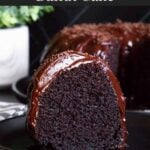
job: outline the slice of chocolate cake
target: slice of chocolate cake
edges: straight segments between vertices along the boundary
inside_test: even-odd
[[[72,51],[66,51],[54,56],[50,59],[45,60],[36,72],[33,78],[30,88],[29,101],[30,99],[29,111],[27,117],[27,124],[30,132],[36,141],[43,145],[48,145],[55,150],[120,150],[118,149],[124,150],[126,146],[126,136],[127,134],[125,122],[125,101],[120,88],[119,83],[105,62],[98,57],[92,56],[90,55]]]

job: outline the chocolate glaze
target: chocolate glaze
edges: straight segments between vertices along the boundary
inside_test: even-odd
[[[36,119],[38,116],[38,108],[40,103],[38,98],[45,90],[50,84],[62,71],[69,70],[73,68],[77,67],[81,64],[85,64],[95,62],[103,66],[103,69],[109,79],[111,84],[114,89],[115,94],[116,92],[118,106],[120,111],[120,117],[122,132],[122,139],[125,144],[127,133],[126,129],[125,110],[125,100],[124,98],[118,82],[116,78],[111,71],[104,61],[97,57],[73,51],[68,51],[61,53],[52,57],[52,59],[49,58],[46,60],[44,62],[39,68],[36,72],[33,78],[33,86],[30,97],[30,102],[29,109],[27,117],[27,121],[29,129],[34,135],[32,136],[35,136]],[[124,148],[125,145],[120,145],[120,149]]]
[[[54,38],[53,43],[49,48],[49,54],[54,53],[60,52],[71,48],[77,51],[86,52],[90,54],[99,56],[100,52],[100,51],[105,52],[105,56],[109,50],[109,46],[114,44],[114,43],[118,41],[119,43],[122,55],[127,55],[131,51],[127,49],[134,47],[134,45],[142,40],[146,40],[144,39],[148,37],[150,38],[150,24],[136,23],[131,23],[119,21],[115,22],[117,23],[97,24],[83,24],[75,25],[71,27],[66,27],[57,34]]]
[[[131,23],[118,21],[117,23],[113,24],[110,23],[106,24],[101,24],[97,25],[97,30],[100,31],[102,30],[110,33],[115,36],[118,40],[120,44],[120,49],[121,53],[120,53],[122,57],[121,56],[120,60],[127,55],[136,53],[137,49],[136,45],[139,43],[143,43],[141,42],[145,40],[145,39],[150,38],[150,24],[136,23]],[[136,48],[136,49],[134,48],[135,46]]]
[[[119,43],[117,43],[117,39],[115,38],[110,34],[106,32],[101,32],[101,33],[94,31],[92,31],[92,32],[88,30],[81,33],[83,31],[80,31],[71,35],[65,34],[67,35],[59,35],[64,33],[63,32],[58,34],[57,35],[55,39],[54,45],[52,45],[51,49],[55,48],[54,49],[52,53],[57,53],[57,51],[63,51],[69,48],[71,48],[77,51],[82,52],[86,52],[93,55],[98,56],[103,56],[101,57],[105,59],[106,55],[105,53],[108,53],[111,46],[116,46],[114,45]],[[74,30],[73,28],[72,30]],[[102,53],[104,54],[101,54]]]
[[[96,24],[83,24],[75,25],[71,27],[66,27],[58,33],[50,43],[51,43],[48,48],[47,53],[46,51],[43,57],[43,58],[48,57],[52,54],[61,52],[66,50],[67,49],[72,49],[76,51],[85,52],[97,56],[99,56],[103,59],[107,61],[109,65],[113,72],[117,75],[117,72],[122,84],[122,81],[125,85],[124,80],[130,80],[128,79],[128,75],[125,75],[127,71],[125,66],[131,66],[132,60],[135,56],[137,52],[137,47],[141,44],[143,40],[148,37],[150,38],[150,26],[149,24],[137,23],[133,23],[123,22],[118,20],[116,23]],[[120,56],[115,56],[118,58],[112,58],[112,55],[119,55],[120,53]]]
[[[63,51],[67,49],[72,49],[76,51],[85,52],[86,52],[93,55],[99,56],[103,59],[107,58],[108,53],[109,55],[110,47],[116,46],[113,44],[118,44],[120,47],[121,53],[120,51],[121,56],[120,60],[130,54],[132,49],[135,45],[143,40],[145,40],[146,36],[150,38],[150,24],[136,23],[131,23],[119,21],[115,22],[117,23],[111,24],[113,23],[101,24],[83,24],[75,25],[71,27],[67,27],[62,30],[55,36],[53,41],[50,47],[49,48],[49,53],[44,56],[49,55]]]
[[[65,28],[57,34],[51,42],[48,48],[49,50],[48,55],[46,52],[43,57],[43,58],[48,57],[53,54],[55,54],[66,50],[67,49],[73,49],[73,50],[81,52],[90,54],[96,56],[98,56],[104,60],[106,60],[110,66],[112,70],[116,73],[117,73],[118,65],[118,61],[119,45],[118,40],[112,35],[108,32],[104,31],[98,32],[94,29],[95,25],[89,25],[88,29],[85,24],[82,25],[76,25],[70,28]],[[116,59],[111,59],[112,55],[115,51],[116,55]],[[90,30],[89,28],[90,26]]]

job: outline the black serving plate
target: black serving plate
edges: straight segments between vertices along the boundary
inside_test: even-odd
[[[0,145],[2,145],[10,148],[14,150],[41,150],[46,149],[36,145],[35,145],[33,141],[27,133],[25,125],[25,116],[17,118],[16,118],[2,122],[0,124]],[[138,111],[128,111],[127,114],[127,125],[128,131],[129,133],[127,142],[128,146],[127,150],[150,150],[150,112]],[[11,128],[10,126],[11,123]]]

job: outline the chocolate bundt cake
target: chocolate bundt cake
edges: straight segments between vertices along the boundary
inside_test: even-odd
[[[30,99],[29,110],[27,117],[27,124],[30,132],[37,142],[43,145],[48,145],[51,149],[58,150],[120,150],[125,149],[126,145],[125,143],[127,134],[125,122],[125,101],[118,82],[106,63],[98,57],[74,51],[66,51],[45,60],[38,69],[33,77],[32,83],[30,87],[29,98]]]
[[[127,104],[127,108],[150,108],[150,91],[149,93],[150,85],[150,69],[149,71],[150,65],[150,24],[138,23],[129,23],[119,21],[115,23],[97,24],[85,24],[75,25],[71,27],[67,27],[60,31],[54,38],[48,49],[48,51],[45,57],[49,57],[51,54],[56,53],[63,51],[67,49],[72,49],[76,51],[84,52],[88,52],[90,54],[94,55],[99,56],[103,59],[108,62],[109,66],[118,78],[121,84],[123,91],[128,99]]]

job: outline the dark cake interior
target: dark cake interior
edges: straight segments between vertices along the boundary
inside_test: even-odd
[[[58,56],[53,60],[47,60],[39,69],[36,73],[33,80],[33,85],[30,97],[30,107],[27,120],[28,125],[29,129],[33,136],[40,144],[45,145],[49,145],[52,149],[59,150],[81,150],[85,149],[90,150],[110,150],[125,149],[126,145],[125,143],[127,131],[125,125],[125,104],[123,96],[117,80],[105,63],[97,57],[94,57],[86,54],[86,55],[73,52],[64,52]],[[69,66],[75,65],[75,67],[66,69],[55,69],[55,65],[59,63],[63,66],[64,61]],[[50,75],[46,82],[45,77],[51,70],[53,66],[55,77]],[[73,59],[71,63],[65,61],[70,59],[71,57]],[[41,87],[41,88],[38,87],[38,83]],[[42,87],[41,84],[46,85]],[[79,57],[83,59],[77,58]]]
[[[57,149],[74,150],[93,149],[114,149],[121,145],[122,145],[122,136],[120,120],[117,118],[120,118],[119,109],[117,104],[115,100],[116,96],[113,90],[109,81],[104,74],[100,67],[95,64],[86,64],[68,71],[63,72],[46,90],[40,97],[39,100],[40,101],[39,114],[37,120],[37,137],[41,143],[46,144],[50,141],[53,146]]]

